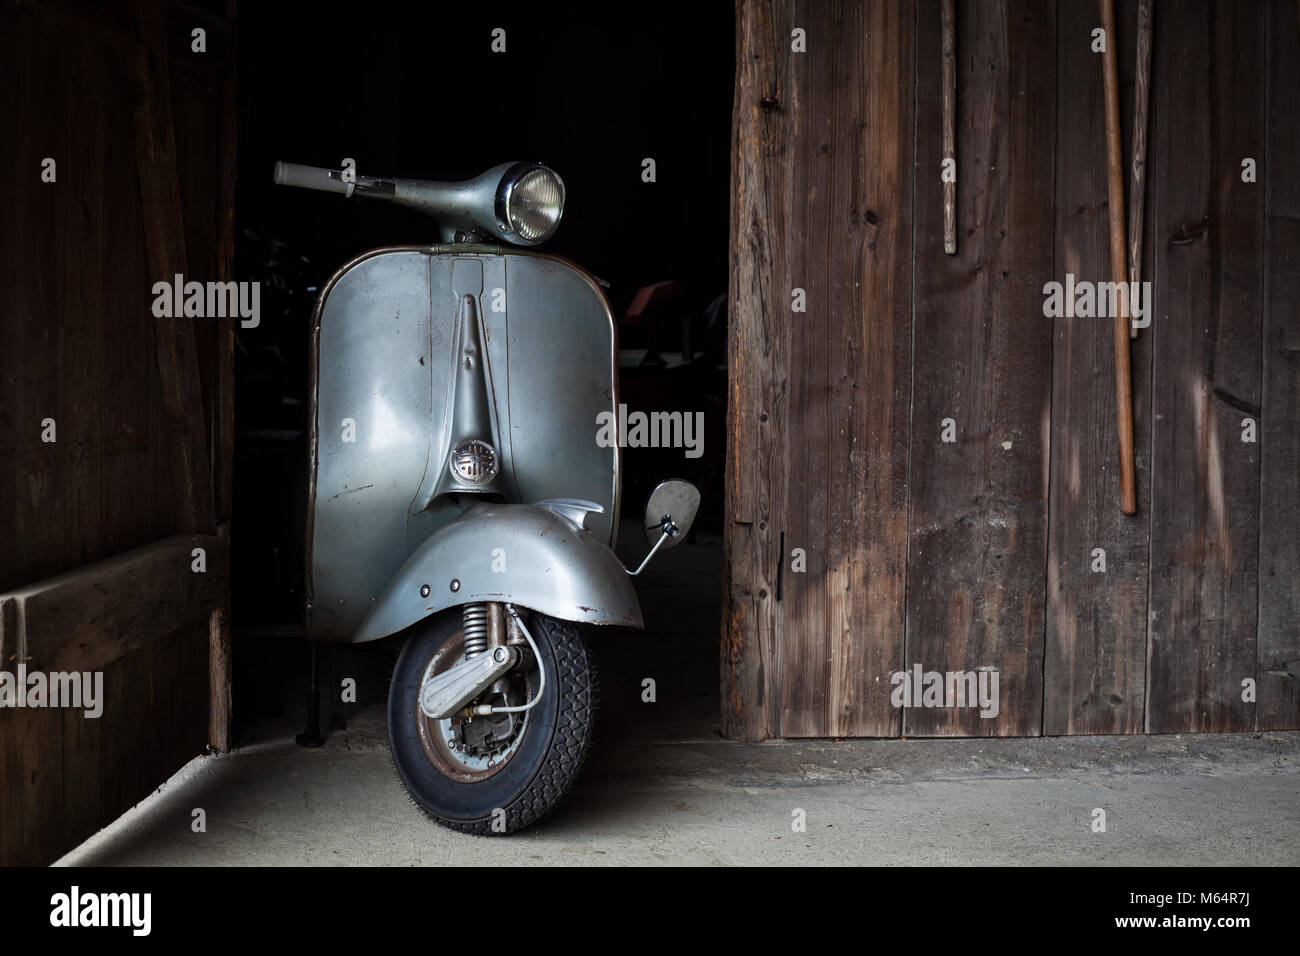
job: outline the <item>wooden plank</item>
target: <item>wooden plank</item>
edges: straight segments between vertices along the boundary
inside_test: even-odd
[[[830,178],[826,183],[827,210],[820,225],[828,240],[826,293],[830,305],[826,397],[830,444],[825,482],[828,515],[826,589],[830,661],[825,732],[833,736],[885,736],[900,733],[902,715],[890,703],[888,679],[903,663],[904,597],[907,551],[907,500],[909,417],[912,365],[912,210],[915,5],[909,1],[849,6],[836,32]]]
[[[1300,233],[1300,98],[1297,94],[1297,71],[1300,67],[1300,18],[1289,4],[1267,4],[1265,145],[1258,176],[1265,195],[1264,298],[1262,365],[1262,413],[1260,417],[1260,530],[1258,576],[1259,587],[1256,728],[1260,730],[1300,729],[1300,588],[1296,584],[1300,562],[1300,405]]]
[[[188,269],[171,106],[167,47],[160,15],[147,0],[139,0],[142,43],[133,60],[136,99],[134,108],[139,177],[150,268],[156,281],[167,281]],[[215,528],[211,477],[192,321],[182,318],[155,318],[158,366],[171,468],[171,479],[178,529],[184,532],[211,533]]]
[[[207,621],[210,609],[227,604],[228,558],[226,543],[214,536],[176,536],[0,596],[16,604],[18,633],[32,668],[49,672],[64,670],[93,671],[194,620]],[[196,548],[206,549],[207,572],[193,572],[191,551]]]
[[[769,314],[789,322],[789,349],[753,363],[769,376],[768,393],[757,402],[761,430],[733,418],[731,463],[734,495],[724,671],[742,675],[727,679],[728,693],[738,682],[757,689],[766,643],[738,651],[734,635],[747,615],[766,624],[766,613],[748,610],[779,587],[782,596],[775,625],[779,671],[779,731],[783,736],[896,733],[898,718],[878,688],[901,660],[902,584],[904,562],[907,396],[910,380],[910,214],[912,5],[796,5],[786,19],[769,5],[739,8],[742,36],[754,36],[790,62],[788,93],[770,94],[769,107],[788,115],[789,155],[781,164],[792,171],[787,226],[779,234],[784,255],[772,255],[767,265],[774,271],[788,255],[785,274],[766,290]],[[778,509],[771,522],[744,511],[746,483],[760,497],[764,489],[734,470],[752,462],[739,449],[770,449],[766,484]],[[758,569],[758,588],[740,594],[736,540],[745,535],[746,569]],[[795,548],[804,552],[805,572],[774,568],[770,557],[779,551],[784,566]],[[761,53],[740,57],[740,96],[745,94],[747,69],[764,62]],[[804,32],[807,52],[787,51],[795,28]],[[743,415],[744,386],[733,386],[734,415]],[[742,335],[748,315],[742,291],[736,305]],[[808,311],[790,312],[796,288]],[[747,369],[737,364],[732,381],[748,382]],[[769,183],[774,171],[765,168],[753,178]],[[736,215],[737,242],[749,242]],[[777,474],[783,457],[788,476]],[[765,447],[759,433],[774,436]],[[728,660],[744,660],[744,671]]]
[[[67,47],[59,75],[64,86],[61,113],[67,130],[65,140],[70,146],[56,195],[61,198],[62,220],[57,229],[62,260],[59,265],[62,304],[58,315],[47,317],[62,329],[63,348],[58,389],[63,394],[67,417],[61,423],[60,446],[70,451],[63,468],[65,520],[78,526],[79,533],[65,537],[60,556],[72,567],[96,560],[104,554],[103,433],[100,420],[103,404],[104,285],[115,278],[104,274],[102,251],[106,243],[105,231],[103,162],[106,118],[104,91],[107,68],[102,43],[76,35],[64,41]]]
[[[789,25],[804,31],[808,53],[789,52],[792,82],[791,153],[792,161],[791,212],[784,240],[789,251],[787,289],[778,289],[773,311],[790,321],[789,384],[786,455],[790,463],[784,525],[787,549],[803,549],[807,557],[807,573],[791,574],[784,584],[780,654],[780,735],[787,737],[824,737],[829,730],[831,644],[828,619],[829,527],[827,478],[833,422],[830,415],[829,363],[832,337],[838,347],[845,328],[831,311],[830,288],[839,260],[830,233],[835,196],[831,153],[844,145],[832,108],[840,69],[854,77],[852,60],[836,64],[835,37],[841,32],[835,16],[843,5],[794,3]],[[805,295],[806,312],[792,312],[796,288]],[[793,46],[789,30],[774,40],[788,51]]]
[[[0,152],[0,171],[12,181],[32,184],[17,193],[11,209],[13,228],[0,231],[0,258],[9,264],[3,281],[7,320],[5,346],[23,359],[0,383],[0,450],[0,507],[0,522],[23,546],[0,551],[0,589],[24,584],[158,538],[146,518],[152,482],[147,470],[148,396],[154,358],[140,348],[139,329],[153,336],[148,277],[143,265],[138,192],[134,191],[134,149],[129,129],[116,121],[124,101],[120,49],[98,32],[79,31],[6,8],[0,12],[0,61],[15,147]],[[57,162],[57,182],[40,183],[41,160],[48,155]],[[58,442],[41,441],[41,421],[55,419]],[[41,96],[29,95],[34,76],[42,78]]]
[[[5,830],[4,855],[0,860],[5,865],[39,865],[48,861],[44,856],[50,847],[60,843],[64,813],[64,795],[59,787],[50,787],[48,781],[60,779],[63,746],[62,731],[63,713],[55,708],[0,707],[0,776],[4,783],[0,829]],[[0,597],[0,646],[5,651],[0,667],[15,675],[21,674],[20,667],[35,669],[24,634],[20,601]]]
[[[789,28],[803,30],[808,52],[792,52],[792,164],[786,288],[778,289],[777,310],[789,309],[798,288],[807,310],[791,314],[788,394],[783,565],[795,549],[802,551],[807,570],[783,572],[780,629],[780,734],[786,736],[896,733],[897,716],[878,692],[886,673],[901,661],[902,573],[905,557],[906,398],[910,376],[907,283],[910,268],[910,106],[913,13],[911,5],[795,5]],[[789,31],[781,30],[776,42],[786,44]]]
[[[12,671],[18,651],[19,628],[18,603],[10,596],[0,595],[0,669]]]
[[[1115,505],[1119,498],[1112,324],[1108,318],[1064,317],[1052,319],[1054,337],[1049,478],[1049,519],[1043,734],[1140,733],[1143,720],[1149,511],[1126,517]],[[1054,282],[1110,280],[1105,141],[1101,64],[1091,47],[1097,16],[1095,6],[1085,3],[1058,5],[1057,47],[1058,69]],[[1150,335],[1134,341],[1131,351],[1135,460],[1138,501],[1149,501],[1150,393]],[[1121,91],[1133,70],[1134,45],[1120,43]],[[1134,4],[1127,3],[1117,13],[1122,37],[1135,16]],[[1097,571],[1096,549],[1104,550],[1105,572]],[[1121,96],[1121,102],[1131,124],[1131,96]],[[1129,128],[1122,114],[1121,129]]]
[[[103,500],[101,508],[107,519],[101,556],[119,554],[169,535],[175,529],[170,510],[157,507],[170,501],[170,485],[166,465],[160,413],[157,409],[159,390],[151,291],[152,281],[145,245],[133,127],[117,118],[130,99],[129,71],[120,65],[105,77],[107,103],[113,104],[114,122],[107,123],[104,163],[106,181],[116,184],[103,198],[105,220],[113,225],[111,237],[101,249],[105,275],[115,278],[104,287],[103,375],[105,384],[99,422],[104,438]],[[29,575],[20,584],[44,575]]]
[[[7,743],[0,755],[6,789],[4,793],[4,829],[9,831],[5,855],[0,862],[7,866],[35,866],[51,862],[48,848],[62,844],[63,795],[61,786],[49,786],[49,781],[58,781],[61,774],[62,750],[62,711],[51,708],[0,708],[0,739]]]
[[[1258,184],[1242,182],[1242,156],[1261,156],[1264,144],[1263,77],[1257,66],[1264,59],[1264,0],[1197,6],[1160,19],[1155,28],[1160,59],[1155,82],[1161,148],[1155,178],[1154,229],[1161,246],[1155,278],[1156,311],[1151,332],[1155,355],[1151,568],[1146,730],[1155,733],[1253,730],[1255,709],[1242,699],[1242,681],[1256,677],[1259,444],[1242,442],[1242,416],[1258,417],[1260,399],[1263,191]]]
[[[733,117],[732,262],[729,293],[730,320],[726,503],[724,539],[722,674],[722,724],[725,737],[759,741],[780,733],[775,695],[779,688],[779,590],[783,582],[778,566],[783,561],[781,531],[785,507],[788,350],[790,328],[786,230],[789,215],[790,133],[797,102],[791,80],[789,12],[784,4],[736,2],[737,81]]]
[[[0,709],[0,794],[11,794],[16,792],[19,782],[9,756],[17,751],[21,731],[12,709]],[[17,605],[11,600],[0,596],[0,669],[14,673],[17,635]],[[24,822],[15,812],[0,813],[0,864],[6,865],[18,855]]]
[[[890,233],[899,214],[906,220],[908,203],[899,190],[891,194],[880,188],[895,164],[875,178],[867,165],[874,146],[897,147],[896,134],[880,85],[896,79],[897,63],[891,60],[897,5],[829,4],[831,17],[815,20],[818,44],[801,59],[815,67],[808,100],[806,223],[807,246],[790,250],[793,276],[803,271],[808,277],[809,314],[793,316],[793,334],[808,336],[806,355],[821,363],[819,376],[808,381],[805,395],[818,400],[816,430],[793,435],[792,461],[808,468],[803,488],[792,478],[786,497],[799,499],[814,482],[824,520],[818,578],[803,582],[821,590],[812,607],[821,606],[825,621],[818,630],[783,630],[783,640],[803,650],[809,662],[822,655],[824,667],[812,673],[825,684],[805,683],[813,698],[784,735],[804,737],[805,719],[816,715],[819,736],[855,735],[855,724],[874,726],[882,701],[865,696],[881,686],[871,652],[893,644],[895,661],[901,657],[900,629],[877,633],[864,627],[869,541],[858,536],[857,521],[868,476],[856,460],[869,440],[867,419],[879,420],[870,401],[880,394],[860,395],[852,388],[871,384],[865,366],[882,362],[888,375],[892,350],[874,356],[867,345],[877,322],[888,330],[889,310],[869,315],[869,307],[883,304],[877,288],[893,278],[892,270],[876,271],[897,252],[889,245],[871,255],[882,217]],[[885,709],[880,734],[897,733],[896,715]],[[872,98],[877,111],[868,116]],[[870,281],[874,294],[861,287]]]
[[[958,25],[959,154],[958,220],[965,225],[956,255],[944,254],[945,213],[940,182],[942,79],[936,69],[918,71],[914,376],[905,671],[971,672],[994,667],[998,675],[997,713],[985,717],[972,699],[965,708],[912,706],[904,714],[906,735],[1037,735],[1041,728],[1047,501],[1048,432],[1052,375],[1052,321],[1043,316],[1042,284],[1052,273],[1054,154],[1049,145],[1056,137],[1055,3],[988,2],[963,5]],[[918,7],[918,63],[935,63],[939,54],[939,12],[932,4]],[[943,441],[944,420],[953,419],[955,442]]]
[[[4,353],[22,358],[8,365],[7,374],[0,377],[0,400],[5,412],[0,418],[0,524],[21,546],[0,549],[0,587],[28,579],[29,574],[45,576],[71,566],[61,551],[82,532],[67,510],[65,499],[76,436],[60,374],[63,297],[61,266],[67,256],[57,231],[48,223],[65,221],[71,183],[41,183],[42,160],[53,157],[62,179],[75,178],[69,130],[58,109],[31,95],[31,80],[62,59],[61,39],[42,24],[31,24],[23,13],[8,8],[0,14],[0,106],[7,118],[6,147],[0,151],[0,171],[7,181],[20,185],[0,235],[5,317]],[[57,76],[49,81],[54,104],[67,93]],[[58,442],[43,441],[46,419],[54,419]]]
[[[100,422],[106,403],[106,352],[128,338],[116,324],[115,296],[131,277],[114,273],[109,257],[130,246],[129,221],[111,217],[122,191],[106,185],[115,182],[108,113],[120,109],[113,82],[120,52],[100,34],[51,24],[43,18],[7,9],[0,13],[6,97],[15,98],[9,114],[16,146],[3,152],[4,173],[12,181],[31,184],[17,193],[11,210],[14,228],[0,232],[0,256],[6,263],[4,290],[8,322],[4,345],[23,360],[0,386],[0,403],[9,412],[0,426],[0,487],[13,488],[13,494],[0,494],[0,520],[23,545],[0,553],[0,589],[46,577],[112,552],[115,528],[129,524],[129,502],[104,502],[105,458],[110,442]],[[57,181],[40,182],[41,163],[46,156],[57,162]],[[43,419],[55,420],[58,442],[41,441]],[[41,79],[40,96],[30,93],[35,77]],[[147,476],[140,474],[130,485],[143,488]],[[112,223],[112,242],[106,236],[105,223]],[[146,302],[147,287],[138,294]]]
[[[167,779],[176,769],[203,751],[207,737],[207,708],[201,703],[207,699],[208,619],[204,617],[157,638],[107,666],[104,671],[106,710],[101,720],[102,746],[101,756],[102,780],[101,825],[138,803]]]
[[[225,81],[221,89],[222,105],[218,203],[218,276],[223,281],[235,281],[235,212],[236,150],[238,123],[235,40],[237,29],[235,0],[225,0],[226,22],[230,39],[224,69]],[[213,446],[216,451],[215,469],[215,516],[218,526],[230,524],[233,507],[234,431],[234,335],[235,321],[217,327],[216,416]]]
[[[106,250],[111,246],[131,246],[120,239],[129,233],[127,222],[109,215],[109,205],[119,202],[108,152],[108,105],[120,88],[110,80],[121,55],[112,39],[80,29],[59,30],[59,76],[64,87],[58,112],[66,126],[59,162],[59,182],[55,192],[64,211],[52,233],[62,250],[50,263],[60,280],[58,312],[46,318],[62,331],[63,351],[56,383],[66,414],[60,421],[59,447],[73,452],[62,457],[63,514],[69,522],[59,542],[59,570],[100,559],[129,518],[129,505],[122,509],[120,486],[112,494],[106,486],[105,351],[132,340],[119,328],[107,327],[120,314],[110,310],[107,286],[121,284],[126,278],[113,272]],[[30,823],[30,804],[54,804],[58,818],[40,826],[43,832],[24,845],[22,857],[32,863],[47,863],[58,847],[71,847],[102,827],[102,722],[86,716],[84,708],[45,711],[23,734],[32,736],[22,744],[36,747],[47,757],[33,768],[23,789],[29,807],[16,815]],[[23,626],[21,599],[13,601],[16,625]],[[29,667],[39,666],[26,647],[23,655]],[[108,242],[105,228],[111,228],[116,241]]]
[[[101,754],[101,765],[103,776],[101,813],[106,820],[111,820],[134,805],[160,783],[168,771],[153,765],[157,744],[157,729],[150,719],[154,709],[154,696],[157,684],[151,665],[150,645],[145,645],[106,666],[104,670],[104,691],[106,700],[110,703],[101,719],[103,726],[103,748]]]
[[[150,755],[147,770],[151,778],[145,786],[155,787],[174,771],[199,754],[208,746],[210,729],[209,690],[211,618],[188,624],[150,645],[151,673],[155,675],[154,708],[148,719],[156,744],[155,752]]]
[[[220,143],[221,119],[209,105],[220,96],[218,88],[200,82],[194,75],[173,71],[170,83],[177,176],[188,279],[204,282],[219,279],[218,222],[220,203],[220,157],[215,145]],[[190,415],[191,427],[201,427],[200,435],[212,466],[209,471],[215,489],[217,450],[215,446],[218,359],[217,352],[220,331],[239,320],[230,318],[190,319],[184,320],[192,335],[194,348],[194,368],[198,376],[200,403],[197,415]],[[192,57],[205,57],[209,54],[187,54]],[[215,498],[213,507],[215,525]]]
[[[58,729],[62,739],[61,760],[59,771],[62,790],[61,827],[57,843],[43,848],[43,854],[58,853],[55,847],[72,848],[87,839],[104,826],[105,817],[102,811],[104,796],[104,723],[102,718],[88,718],[83,710],[69,708],[62,711],[61,725]],[[114,704],[104,699],[103,705],[105,712]]]

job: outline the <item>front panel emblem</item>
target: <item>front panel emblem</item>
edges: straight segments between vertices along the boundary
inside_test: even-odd
[[[452,476],[458,480],[467,484],[477,485],[489,482],[497,475],[499,468],[499,460],[494,448],[486,442],[475,439],[468,439],[457,443],[452,450],[449,461],[449,465]]]

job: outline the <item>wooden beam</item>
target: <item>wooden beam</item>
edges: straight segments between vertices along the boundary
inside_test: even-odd
[[[1267,6],[1267,90],[1264,158],[1257,157],[1265,198],[1262,412],[1259,429],[1260,466],[1259,611],[1256,730],[1300,729],[1300,590],[1295,579],[1300,563],[1300,414],[1300,277],[1300,180],[1293,171],[1300,169],[1300,103],[1295,94],[1296,63],[1300,63],[1300,33],[1293,11],[1278,3]]]
[[[212,609],[209,619],[209,746],[216,752],[229,752],[231,745],[232,696],[231,687],[232,642],[228,608],[223,606]]]
[[[783,560],[779,521],[784,510],[787,463],[785,459],[786,382],[791,321],[783,311],[789,301],[785,233],[789,213],[790,139],[798,105],[791,95],[787,38],[792,26],[783,4],[737,2],[736,60],[737,72],[733,119],[731,235],[732,249],[729,295],[729,376],[721,661],[723,734],[734,739],[761,740],[780,734],[775,700],[781,686],[777,654],[779,627],[779,567]]]
[[[0,644],[8,667],[10,661],[25,661],[30,671],[100,670],[136,649],[191,622],[206,620],[213,609],[228,606],[228,552],[225,542],[215,536],[177,535],[101,562],[0,595]],[[204,550],[205,571],[194,571],[196,547]]]
[[[139,0],[142,43],[133,57],[133,82],[137,164],[150,271],[154,281],[170,281],[186,271],[187,261],[171,105],[167,47],[161,16],[148,0]],[[171,466],[172,486],[179,532],[211,534],[215,529],[212,483],[193,326],[187,318],[155,318],[156,347]]]

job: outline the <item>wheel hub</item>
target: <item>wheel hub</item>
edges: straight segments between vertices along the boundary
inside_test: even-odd
[[[429,760],[445,775],[464,782],[471,782],[492,776],[504,766],[518,749],[528,723],[528,713],[496,713],[478,716],[467,713],[468,708],[482,703],[497,706],[515,706],[528,702],[532,693],[532,680],[524,665],[517,667],[503,675],[455,716],[435,719],[428,718],[416,703],[415,718],[421,744]],[[432,656],[424,671],[423,680],[444,672],[464,659],[464,631],[460,630],[450,635]]]
[[[449,721],[453,735],[458,729],[463,750],[468,756],[489,757],[502,753],[509,747],[522,724],[522,715],[511,713],[496,713],[486,716],[477,716],[473,719]],[[510,706],[506,691],[497,689],[495,684],[493,689],[481,696],[477,702],[503,707]]]

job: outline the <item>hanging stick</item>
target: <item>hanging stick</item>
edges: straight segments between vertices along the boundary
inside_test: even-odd
[[[1145,185],[1146,141],[1148,128],[1150,63],[1152,34],[1152,0],[1139,0],[1137,15],[1137,46],[1133,132],[1129,200],[1129,291],[1140,289],[1142,254]],[[1137,327],[1130,324],[1130,337],[1135,339],[1139,333]],[[1151,302],[1143,301],[1144,308],[1149,317]]]
[[[1103,55],[1103,83],[1104,89],[1112,282],[1127,283],[1122,148],[1120,131],[1119,98],[1113,0],[1099,0],[1105,43]],[[1117,297],[1119,305],[1113,318],[1117,427],[1120,471],[1121,509],[1126,515],[1136,513],[1136,504],[1128,309],[1125,294]]]
[[[944,253],[951,255],[956,253],[956,202],[955,193],[956,183],[948,178],[947,168],[951,159],[955,178],[955,97],[956,93],[955,56],[955,0],[942,0],[943,114],[943,143],[945,175],[944,188]]]

